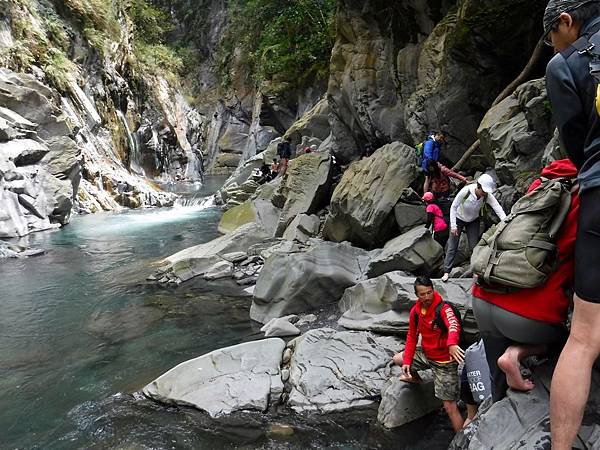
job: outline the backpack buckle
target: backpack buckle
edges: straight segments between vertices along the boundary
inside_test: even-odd
[[[590,42],[589,46],[583,49],[578,51],[579,54],[582,55],[586,53],[588,53],[595,48],[595,44],[591,43]]]

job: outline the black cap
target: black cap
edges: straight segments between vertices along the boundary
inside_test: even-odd
[[[586,4],[599,2],[600,0],[550,0],[547,5],[544,13],[543,20],[544,33],[545,35],[549,33],[553,24],[557,21],[562,13],[572,11]]]

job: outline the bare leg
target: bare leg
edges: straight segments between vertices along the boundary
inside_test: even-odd
[[[499,367],[506,375],[507,383],[510,388],[520,391],[528,391],[534,388],[533,381],[524,379],[521,374],[520,367],[520,361],[527,357],[534,355],[538,355],[546,353],[548,348],[547,345],[513,345],[507,348],[504,354],[499,357],[497,362]]]
[[[398,377],[402,381],[414,383],[418,384],[422,382],[421,378],[416,371],[411,369],[411,376],[409,377],[403,374]],[[394,363],[399,366],[403,366],[403,351],[394,355],[392,359]]]
[[[561,354],[553,375],[550,400],[550,416],[553,450],[570,450],[581,424],[586,403],[589,395],[592,367],[600,352],[600,304],[586,302],[575,295],[571,332],[567,342]]]
[[[444,408],[449,418],[453,428],[456,433],[461,430],[464,424],[464,420],[458,409],[456,401],[448,401],[444,400],[443,403]]]
[[[467,410],[467,417],[464,422],[463,427],[464,428],[469,425],[469,423],[473,420],[477,413],[479,405],[473,404],[465,403]]]

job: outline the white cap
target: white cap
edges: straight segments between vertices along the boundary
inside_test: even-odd
[[[496,185],[493,179],[490,175],[486,174],[483,174],[477,179],[477,183],[481,186],[482,190],[486,193],[492,193],[495,189]]]

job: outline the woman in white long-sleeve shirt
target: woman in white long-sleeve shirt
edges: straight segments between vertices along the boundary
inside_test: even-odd
[[[506,217],[504,210],[493,195],[495,188],[495,183],[490,175],[484,174],[478,178],[477,184],[468,185],[462,188],[456,196],[452,204],[450,214],[450,237],[447,246],[447,250],[444,262],[444,274],[441,281],[447,281],[454,262],[460,239],[463,229],[465,229],[467,234],[470,250],[471,252],[479,240],[480,232],[480,219],[481,209],[485,202],[492,208],[501,221]]]

